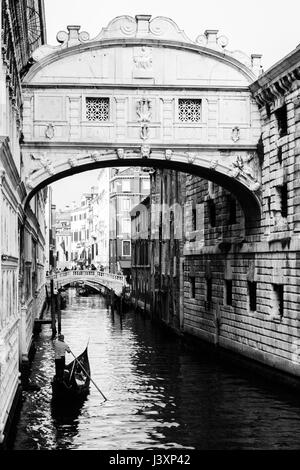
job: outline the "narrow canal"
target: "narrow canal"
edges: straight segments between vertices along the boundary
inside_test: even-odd
[[[216,359],[188,351],[182,346],[178,338],[167,335],[143,317],[130,312],[125,315],[121,324],[119,315],[112,316],[103,299],[98,296],[76,298],[74,291],[70,289],[67,309],[63,311],[62,328],[66,341],[76,355],[84,349],[89,338],[89,357],[93,378],[108,399],[103,405],[101,396],[92,383],[90,393],[81,408],[57,408],[52,403],[51,380],[54,373],[54,358],[50,327],[45,325],[36,344],[37,351],[32,368],[31,380],[39,385],[39,390],[24,393],[24,400],[13,446],[14,449],[105,449],[109,450],[184,449],[299,449],[300,435],[300,399],[297,394],[279,390],[276,386],[262,382],[250,374],[245,374],[221,364]]]

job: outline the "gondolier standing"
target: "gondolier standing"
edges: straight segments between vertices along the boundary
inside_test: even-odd
[[[63,380],[65,364],[65,354],[66,352],[71,353],[71,351],[69,347],[64,341],[64,335],[60,334],[58,337],[58,339],[54,341],[55,357],[55,362],[56,376],[58,380]]]

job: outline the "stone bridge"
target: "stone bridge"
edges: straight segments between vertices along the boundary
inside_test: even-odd
[[[74,282],[83,282],[91,286],[103,286],[108,289],[114,291],[117,296],[121,294],[123,287],[127,284],[124,276],[93,270],[68,270],[70,271],[65,271],[54,274],[47,277],[48,282],[53,279],[55,288],[57,288],[65,286]]]
[[[78,26],[69,26],[57,35],[59,46],[44,45],[33,53],[34,62],[23,81],[24,99],[24,111],[22,157],[22,169],[27,193],[23,204],[28,203],[34,194],[48,184],[76,173],[107,166],[163,167],[191,173],[212,181],[231,191],[238,199],[246,215],[246,223],[260,218],[261,164],[258,148],[261,132],[259,111],[249,87],[260,70],[260,55],[248,57],[239,51],[233,52],[227,49],[228,39],[214,30],[207,30],[193,41],[169,18],[138,15],[134,18],[127,16],[117,17],[93,39]]]

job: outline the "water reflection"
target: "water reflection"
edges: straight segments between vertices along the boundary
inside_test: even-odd
[[[97,389],[91,384],[90,394],[80,406],[69,406],[52,401],[51,381],[54,371],[53,352],[50,329],[46,326],[39,338],[32,376],[40,390],[25,393],[25,399],[14,445],[14,449],[170,449],[174,448],[219,449],[265,449],[298,448],[300,439],[300,404],[296,397],[261,383],[249,374],[241,374],[236,370],[231,370],[206,355],[196,355],[185,350],[178,339],[167,335],[144,318],[137,316],[132,312],[125,315],[121,322],[118,314],[112,316],[103,299],[96,296],[76,298],[73,292],[69,290],[69,306],[63,313],[63,331],[66,340],[76,356],[83,351],[89,338],[89,357],[93,379],[108,399],[105,403]]]

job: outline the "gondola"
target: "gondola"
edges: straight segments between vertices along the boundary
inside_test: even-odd
[[[52,382],[52,390],[54,398],[59,398],[76,399],[74,400],[85,398],[89,392],[90,380],[90,368],[88,356],[87,347],[84,352],[77,357],[72,362],[65,366],[64,375],[63,380],[59,380],[55,375]]]
[[[88,296],[89,294],[89,293],[86,287],[79,287],[78,289],[77,287],[76,294],[78,296]]]

